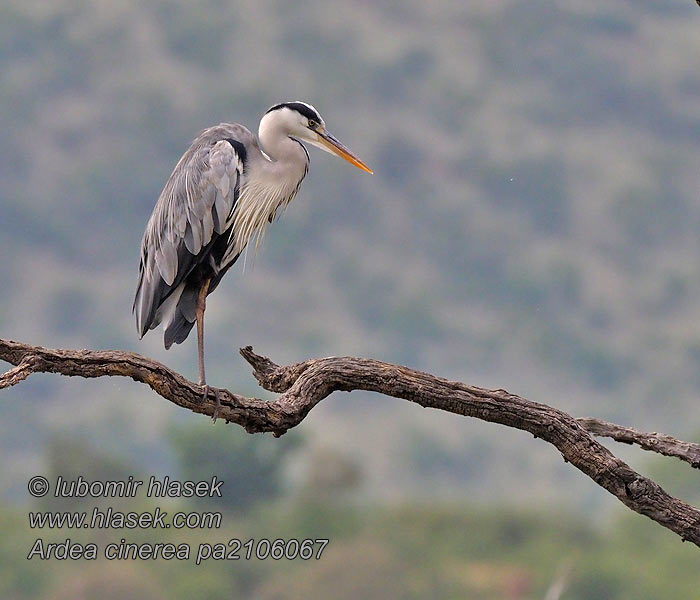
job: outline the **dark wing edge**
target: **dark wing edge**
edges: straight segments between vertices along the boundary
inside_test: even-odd
[[[227,140],[207,141],[205,131],[179,161],[161,193],[148,223],[141,243],[139,277],[132,310],[135,315],[137,331],[140,337],[163,321],[167,325],[185,289],[184,281],[197,265],[208,258],[212,247],[231,225],[240,187],[240,178],[244,169],[245,150],[239,151]]]

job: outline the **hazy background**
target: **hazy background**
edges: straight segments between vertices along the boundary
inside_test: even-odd
[[[161,329],[138,341],[131,312],[140,239],[156,198],[178,158],[203,127],[236,120],[256,131],[260,115],[272,104],[297,98],[316,105],[331,130],[374,168],[373,177],[311,148],[311,170],[297,199],[268,232],[258,256],[231,270],[207,305],[207,365],[210,384],[264,396],[236,349],[249,344],[279,363],[337,354],[370,356],[486,387],[498,387],[569,411],[696,440],[700,437],[700,262],[700,170],[700,12],[692,0],[472,0],[468,2],[297,2],[4,0],[0,5],[0,336],[51,347],[116,348],[141,352],[196,378],[196,339],[164,352]],[[131,380],[75,380],[36,375],[0,398],[0,524],[0,591],[4,598],[220,598],[244,593],[259,598],[541,598],[560,567],[573,566],[566,598],[689,598],[700,587],[700,555],[666,531],[632,514],[564,461],[553,448],[521,432],[435,412],[369,393],[335,394],[311,413],[300,428],[280,440],[252,435],[180,410]],[[28,562],[24,559],[37,534],[26,523],[28,477],[35,474],[225,478],[226,530],[190,534],[193,543],[241,537],[331,537],[321,562],[240,562],[196,567],[188,562]],[[700,501],[697,474],[633,449],[615,446],[614,451],[688,501]],[[176,536],[140,532],[132,537],[155,541]],[[80,535],[67,530],[44,535],[59,540]],[[118,541],[125,533],[111,530],[103,539]]]

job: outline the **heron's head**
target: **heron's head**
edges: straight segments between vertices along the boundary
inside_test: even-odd
[[[312,105],[299,101],[292,101],[278,104],[269,108],[260,123],[261,138],[264,128],[278,128],[289,136],[313,145],[325,151],[340,157],[368,173],[374,173],[371,169],[335,137],[326,130],[325,123],[322,117]]]

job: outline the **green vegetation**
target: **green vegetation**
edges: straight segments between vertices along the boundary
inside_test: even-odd
[[[335,503],[288,502],[264,505],[246,518],[224,511],[221,529],[183,532],[100,532],[100,546],[123,537],[129,542],[168,542],[191,545],[193,555],[187,560],[158,560],[28,561],[24,558],[36,536],[25,525],[26,516],[6,507],[0,509],[0,522],[10,543],[4,543],[0,574],[0,591],[4,598],[24,599],[154,598],[189,599],[194,594],[212,598],[251,597],[266,599],[311,598],[367,599],[474,598],[482,600],[542,598],[562,564],[572,565],[571,578],[564,597],[571,600],[693,598],[699,584],[696,548],[679,544],[672,534],[659,534],[658,527],[638,516],[627,517],[599,532],[590,523],[568,514],[487,508],[465,505],[377,507],[364,505],[351,508]],[[226,543],[230,538],[251,539],[330,538],[320,560],[211,560],[195,565],[197,547],[203,543]],[[43,536],[51,540],[95,541],[79,531],[65,529]],[[153,504],[121,502],[119,509],[153,510]],[[171,509],[191,510],[195,507],[179,504]]]
[[[214,506],[225,507],[232,511],[243,511],[257,503],[280,496],[284,485],[284,472],[292,453],[301,443],[298,432],[294,432],[278,441],[270,435],[251,436],[240,428],[217,427],[201,422],[196,425],[174,427],[169,437],[179,467],[178,472],[184,480],[196,481],[214,475],[226,482],[223,496],[203,499]]]

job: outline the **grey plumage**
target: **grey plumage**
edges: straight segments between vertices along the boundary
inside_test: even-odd
[[[139,277],[133,308],[138,332],[141,337],[149,330],[163,323],[165,348],[184,341],[196,322],[198,326],[198,343],[200,383],[205,384],[203,352],[203,319],[206,296],[216,289],[222,277],[235,262],[254,236],[259,244],[267,224],[295,197],[308,170],[309,156],[302,140],[337,155],[366,171],[372,171],[327,131],[322,118],[311,105],[297,101],[278,104],[269,109],[260,122],[259,140],[243,125],[223,123],[205,130],[196,138],[175,167],[158,199],[141,242]]]
[[[251,132],[238,124],[221,124],[205,130],[198,136],[177,164],[162,192],[147,226],[142,242],[139,280],[134,305],[138,332],[141,336],[165,320],[165,347],[184,341],[195,321],[196,284],[203,276],[197,271],[210,271],[219,276],[236,261],[237,255],[229,254],[224,263],[220,238],[230,236],[233,222],[233,212],[240,194],[240,180],[244,171],[245,151],[239,153],[227,139],[257,147],[257,141]],[[171,303],[165,302],[173,295]],[[193,281],[187,282],[189,276]]]

